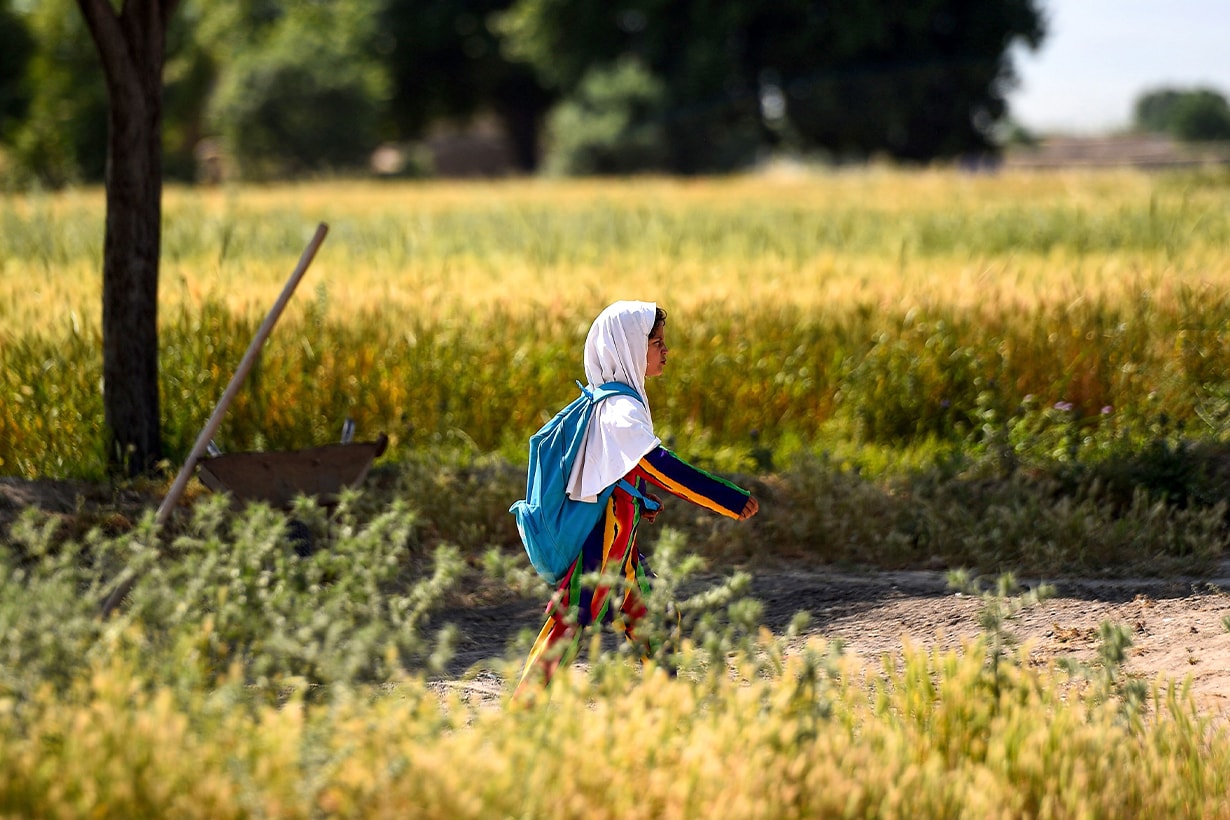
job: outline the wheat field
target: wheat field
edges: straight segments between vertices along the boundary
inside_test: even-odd
[[[734,471],[772,497],[753,530],[682,525],[673,537],[712,556],[742,560],[771,553],[912,568],[922,561],[1049,573],[1147,565],[1160,572],[1206,567],[1225,553],[1224,432],[1230,417],[1230,176],[1225,171],[971,174],[874,168],[692,180],[346,182],[166,191],[159,306],[164,439],[170,465],[185,454],[318,223],[331,232],[218,435],[226,449],[298,447],[335,439],[342,417],[390,434],[392,496],[350,496],[329,516],[305,500],[290,514],[205,496],[166,534],[148,516],[18,513],[0,548],[0,815],[62,817],[1225,817],[1230,761],[1225,723],[1200,712],[1181,683],[1124,678],[1122,633],[1107,629],[1098,661],[1084,668],[1042,667],[1004,644],[1003,618],[985,617],[986,635],[952,653],[908,648],[879,668],[857,666],[836,647],[758,631],[755,603],[713,594],[692,621],[676,678],[591,645],[585,674],[562,674],[548,699],[514,708],[505,691],[437,677],[457,638],[428,617],[446,596],[469,600],[485,572],[505,587],[526,571],[506,549],[526,436],[572,392],[589,319],[614,298],[654,299],[670,311],[671,370],[650,387],[660,434],[705,466]],[[90,189],[0,198],[0,476],[106,479],[99,330],[103,193]],[[309,525],[323,547],[305,558],[286,548],[289,514]],[[120,578],[139,578],[115,616],[99,618],[97,603]],[[983,601],[992,616],[1022,603],[1003,596]]]

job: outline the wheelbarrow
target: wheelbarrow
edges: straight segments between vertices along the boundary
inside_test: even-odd
[[[223,416],[257,358],[262,346],[327,235],[328,225],[320,223],[279,296],[259,328],[226,388],[159,506],[154,520],[160,526],[165,525],[183,494],[190,477],[198,472],[203,483],[212,490],[230,492],[236,499],[265,501],[274,507],[285,508],[299,495],[313,496],[323,503],[335,503],[342,488],[357,486],[365,477],[374,459],[385,451],[388,439],[383,433],[373,442],[352,442],[353,425],[348,422],[344,429],[342,443],[287,452],[221,454],[213,439]],[[104,617],[118,606],[140,576],[135,572],[126,576],[109,591],[101,606]],[[312,550],[310,534],[302,522],[292,521],[292,537],[297,552],[304,555]]]
[[[209,441],[208,455],[197,461],[198,476],[204,485],[215,492],[228,492],[240,501],[263,501],[276,508],[289,509],[298,496],[314,497],[321,506],[335,506],[342,489],[357,487],[365,478],[374,460],[385,452],[389,438],[382,431],[375,440],[352,442],[354,426],[349,418],[343,426],[342,442],[292,451],[222,453],[213,441]]]

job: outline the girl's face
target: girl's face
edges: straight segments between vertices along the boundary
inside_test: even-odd
[[[649,338],[645,377],[655,377],[662,374],[665,366],[668,350],[664,337],[664,327],[659,327]]]

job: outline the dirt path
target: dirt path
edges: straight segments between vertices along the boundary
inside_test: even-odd
[[[1178,682],[1191,675],[1193,692],[1204,709],[1230,718],[1230,632],[1222,621],[1230,616],[1230,561],[1216,577],[1176,579],[1051,580],[1057,595],[1020,612],[1008,622],[1008,631],[1030,649],[1030,658],[1039,663],[1065,656],[1086,661],[1093,659],[1099,645],[1098,627],[1105,620],[1128,627],[1133,641],[1125,671],[1150,681],[1161,675]],[[764,603],[765,626],[783,631],[797,611],[811,614],[809,633],[843,640],[847,652],[877,665],[885,653],[899,654],[905,640],[916,646],[954,648],[979,633],[978,617],[984,603],[977,597],[955,593],[948,587],[944,573],[923,571],[856,574],[808,569],[777,569],[754,576],[750,595]],[[539,628],[543,602],[528,600],[489,606],[457,608],[441,613],[440,619],[456,624],[464,634],[453,669],[458,674],[473,663],[502,655],[519,630]]]

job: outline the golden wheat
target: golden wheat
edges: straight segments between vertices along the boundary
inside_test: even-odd
[[[948,172],[863,171],[780,178],[756,176],[690,181],[652,179],[638,181],[437,183],[333,183],[209,189],[169,188],[165,196],[161,299],[164,309],[216,299],[236,310],[258,312],[271,304],[318,221],[333,228],[304,286],[323,290],[338,313],[354,317],[374,310],[440,320],[498,307],[503,311],[556,310],[575,312],[581,321],[606,301],[629,296],[655,299],[684,311],[713,303],[737,309],[786,302],[808,310],[843,311],[858,306],[895,311],[939,305],[997,313],[1088,300],[1123,302],[1146,290],[1164,304],[1179,289],[1230,285],[1225,187],[1130,172],[970,175]],[[8,332],[97,322],[103,206],[101,192],[89,189],[35,197],[9,194],[0,206],[10,239],[1,241],[0,313]]]

